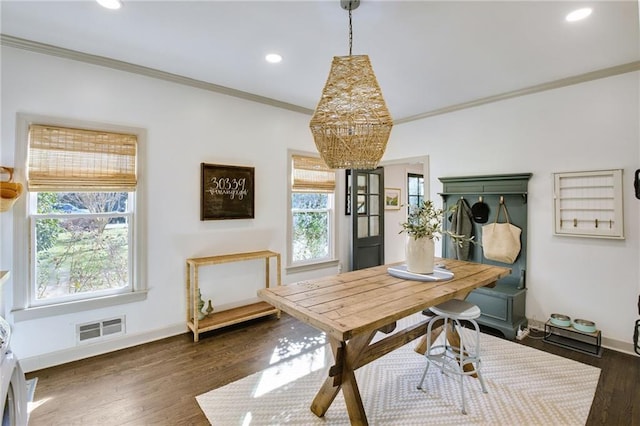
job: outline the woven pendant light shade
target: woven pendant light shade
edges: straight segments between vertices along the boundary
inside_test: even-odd
[[[310,123],[310,127],[318,152],[330,169],[375,169],[385,151],[393,123],[367,55],[349,55],[351,56],[334,57],[329,75],[320,100]]]

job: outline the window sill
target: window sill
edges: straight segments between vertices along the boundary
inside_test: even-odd
[[[44,318],[53,316],[73,313],[113,306],[145,300],[147,296],[147,290],[108,296],[91,299],[67,302],[51,305],[25,308],[23,309],[16,309],[11,311],[15,322]]]
[[[297,273],[316,270],[339,266],[339,260],[335,259],[336,260],[332,260],[321,262],[316,263],[299,265],[289,266],[286,268],[286,272],[289,274]]]

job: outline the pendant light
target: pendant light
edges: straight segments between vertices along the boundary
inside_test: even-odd
[[[341,0],[341,7],[349,12],[349,56],[337,56],[333,58],[330,72],[319,102],[310,123],[310,127],[318,152],[330,169],[375,169],[385,151],[393,123],[367,55],[352,55],[352,11],[359,6],[361,0]]]

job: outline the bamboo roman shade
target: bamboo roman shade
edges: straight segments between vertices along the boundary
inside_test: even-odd
[[[335,171],[327,167],[323,160],[319,158],[296,155],[292,156],[293,164],[292,191],[311,192],[333,192],[335,189]]]
[[[28,164],[27,178],[29,191],[130,191],[135,190],[137,179],[136,171],[137,135],[51,126],[37,125],[29,125]]]

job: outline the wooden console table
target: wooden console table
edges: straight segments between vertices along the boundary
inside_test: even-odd
[[[281,286],[281,258],[279,253],[266,250],[264,251],[250,252],[186,259],[186,297],[187,327],[194,332],[194,342],[199,341],[199,334],[212,330],[258,318],[275,314],[280,318],[280,310],[265,302],[258,302],[218,312],[214,312],[201,320],[198,319],[198,292],[199,288],[198,277],[198,267],[227,263],[260,259],[265,259],[265,288],[270,288],[270,264],[271,258],[276,258],[277,276],[277,286]]]

